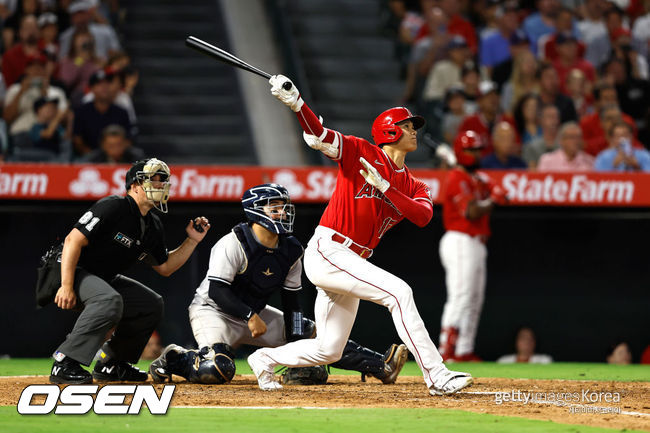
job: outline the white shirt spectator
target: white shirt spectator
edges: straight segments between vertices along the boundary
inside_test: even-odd
[[[33,104],[38,98],[42,96],[40,88],[32,87],[23,94],[20,100],[18,109],[19,113],[15,120],[11,124],[9,130],[10,134],[14,135],[19,133],[28,132],[36,122],[37,118],[33,108]],[[60,88],[50,85],[47,91],[47,96],[50,100],[54,98],[58,99],[58,110],[67,110],[67,99],[64,91]],[[8,88],[4,104],[5,108],[9,105],[19,92],[22,84],[18,82],[13,84]]]

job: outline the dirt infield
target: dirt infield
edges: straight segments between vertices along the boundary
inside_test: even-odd
[[[237,375],[231,383],[226,385],[199,385],[178,381],[171,406],[268,407],[386,408],[443,408],[552,421],[569,424],[577,424],[610,428],[650,430],[650,382],[617,382],[476,378],[473,386],[456,395],[441,397],[430,397],[420,377],[400,377],[395,385],[384,385],[372,379],[365,383],[360,382],[359,376],[331,376],[326,386],[286,386],[281,391],[267,392],[259,390],[255,378],[251,375]],[[0,405],[16,405],[21,392],[27,385],[47,383],[47,376],[31,376],[27,377],[0,377]]]

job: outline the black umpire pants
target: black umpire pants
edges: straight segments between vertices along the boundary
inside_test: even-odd
[[[164,305],[162,297],[141,283],[125,276],[117,275],[110,283],[78,267],[75,276],[74,290],[77,297],[77,307],[83,309],[72,330],[57,350],[84,365],[90,365],[95,355],[104,342],[106,334],[111,328],[115,327],[113,334],[103,347],[109,357],[133,363],[137,362],[152,333],[162,318]]]

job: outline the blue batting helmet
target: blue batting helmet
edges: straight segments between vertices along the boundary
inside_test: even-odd
[[[287,234],[292,233],[295,215],[295,210],[294,206],[291,202],[287,189],[279,184],[263,184],[251,188],[244,192],[242,199],[242,203],[247,219],[252,222],[259,224],[270,231],[279,234]],[[271,205],[270,202],[276,200],[282,200],[285,204],[277,205],[279,204]]]

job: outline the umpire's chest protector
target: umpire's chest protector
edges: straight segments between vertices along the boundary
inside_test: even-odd
[[[248,224],[242,222],[233,229],[243,249],[247,259],[247,268],[235,277],[233,284],[248,305],[255,308],[264,306],[274,291],[281,288],[291,267],[303,254],[302,246],[297,239],[292,236],[280,236],[277,248],[268,248],[258,242]]]

